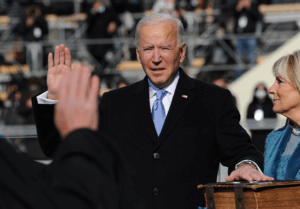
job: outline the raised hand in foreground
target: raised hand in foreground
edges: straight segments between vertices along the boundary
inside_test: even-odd
[[[60,89],[57,93],[58,98],[58,102],[55,106],[55,113],[54,118],[55,124],[62,138],[65,138],[68,134],[76,129],[82,128],[86,128],[94,130],[97,130],[98,126],[98,101],[100,85],[100,80],[98,76],[94,76],[90,77],[91,72],[89,67],[82,66],[80,63],[76,63],[72,71],[65,71],[62,77],[63,83],[60,87]]]
[[[71,71],[71,57],[70,50],[67,48],[62,44],[60,46],[56,46],[55,49],[54,60],[54,64],[53,61],[53,54],[49,52],[48,59],[48,69],[47,80],[48,94],[47,98],[53,100],[58,100],[58,92],[60,91],[60,87],[63,81],[62,79],[64,73]]]

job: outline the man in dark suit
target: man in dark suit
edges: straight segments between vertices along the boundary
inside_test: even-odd
[[[78,208],[87,209],[106,208],[113,209],[122,208],[120,193],[120,181],[124,181],[130,184],[130,180],[118,175],[120,169],[125,169],[122,157],[118,149],[113,142],[99,132],[95,131],[98,125],[98,112],[97,107],[99,87],[99,79],[95,75],[91,80],[91,87],[89,91],[90,70],[77,64],[71,73],[65,74],[65,81],[59,93],[59,101],[56,106],[55,115],[55,123],[63,140],[60,147],[55,154],[53,161],[49,166],[44,166],[29,159],[22,157],[11,148],[4,140],[0,140],[0,165],[1,169],[0,176],[0,209],[11,208],[17,209],[26,208],[35,209],[45,208],[49,209],[66,208]],[[75,121],[74,119],[74,111],[77,113]],[[81,91],[81,95],[76,93]]]
[[[196,209],[199,205],[204,207],[205,203],[202,190],[197,190],[197,185],[216,181],[219,163],[229,167],[231,174],[226,180],[231,181],[244,179],[249,181],[256,180],[272,180],[259,171],[263,164],[262,154],[256,150],[246,132],[239,124],[240,115],[228,90],[190,78],[178,65],[185,59],[186,45],[182,41],[183,26],[179,20],[168,14],[155,14],[144,18],[138,24],[136,33],[137,43],[137,57],[147,76],[143,80],[129,86],[103,94],[100,106],[100,129],[106,132],[121,148],[127,161],[136,172],[131,175],[134,179],[134,187],[139,196],[139,205],[143,208],[156,208],[160,209],[175,208]],[[50,157],[60,144],[52,123],[53,118],[52,114],[53,106],[38,104],[36,99],[34,106],[38,133],[41,146],[44,152]],[[62,45],[55,48],[55,66],[51,56],[48,74],[52,78],[48,84],[48,92],[43,94],[46,98],[37,97],[40,103],[47,102],[47,99],[58,100],[56,95],[59,90],[59,85],[50,85],[51,81],[60,82],[56,69],[69,71],[71,60],[68,50]]]

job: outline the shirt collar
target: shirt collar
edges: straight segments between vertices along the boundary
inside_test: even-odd
[[[179,71],[178,71],[175,77],[171,83],[169,85],[164,88],[162,88],[168,92],[168,94],[174,94],[176,89],[177,84],[180,76],[179,75]],[[151,99],[154,95],[155,96],[156,91],[161,90],[159,89],[153,85],[149,78],[148,77],[148,81],[150,90],[150,97]]]

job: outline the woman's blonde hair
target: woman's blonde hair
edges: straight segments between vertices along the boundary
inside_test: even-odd
[[[286,56],[281,57],[279,60],[277,60],[273,66],[273,72],[275,76],[279,75],[280,76],[285,80],[293,85],[300,91],[300,50],[298,50],[293,53]]]

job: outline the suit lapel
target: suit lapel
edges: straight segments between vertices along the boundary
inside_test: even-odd
[[[186,111],[189,106],[195,98],[196,94],[191,91],[195,88],[195,87],[191,80],[181,68],[180,69],[180,76],[172,101],[168,114],[166,119],[161,133],[159,137],[159,142],[158,146],[164,141]]]
[[[147,77],[145,77],[145,79],[141,81],[139,85],[136,89],[133,94],[134,94],[132,101],[132,103],[138,119],[142,125],[145,130],[152,140],[153,143],[156,144],[158,140],[158,138],[154,125],[150,109],[149,94],[149,86],[147,81]]]

